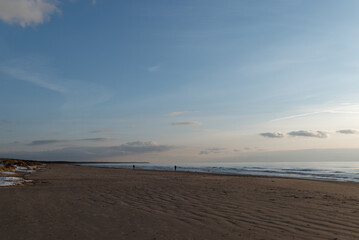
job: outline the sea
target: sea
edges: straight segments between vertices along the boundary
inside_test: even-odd
[[[174,167],[176,166],[176,171],[220,174],[243,175],[266,176],[295,178],[330,181],[353,182],[359,182],[359,162],[269,162],[240,162],[216,163],[211,162],[207,163],[166,164],[146,163],[93,163],[79,164],[81,165],[101,167],[132,169],[135,165],[135,169],[148,170],[175,171]]]

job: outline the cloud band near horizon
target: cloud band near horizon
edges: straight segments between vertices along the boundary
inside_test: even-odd
[[[68,147],[60,149],[46,151],[34,152],[27,151],[11,152],[4,152],[0,153],[2,157],[24,159],[32,160],[49,161],[85,161],[98,160],[106,158],[117,157],[122,157],[132,155],[148,153],[162,152],[170,150],[175,147],[168,145],[160,145],[154,142],[135,141],[122,144],[117,146],[101,147]]]
[[[323,138],[327,138],[329,137],[329,133],[328,132],[320,131],[313,131],[299,130],[297,131],[292,131],[287,133],[288,136],[297,137],[304,137]],[[267,132],[263,133],[260,133],[261,136],[269,138],[284,138],[285,135],[283,133],[277,132]],[[341,131],[346,131],[347,133],[342,132],[340,133],[349,134],[348,130],[343,130]],[[340,131],[336,131],[338,132],[341,132]]]

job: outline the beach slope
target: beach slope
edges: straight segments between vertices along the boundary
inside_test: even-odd
[[[0,188],[0,219],[1,239],[112,239],[265,239],[359,239],[359,184],[278,178],[243,176],[225,176],[210,174],[114,169],[77,166],[66,164],[47,164],[46,170],[31,174],[28,178],[34,181],[31,185]]]

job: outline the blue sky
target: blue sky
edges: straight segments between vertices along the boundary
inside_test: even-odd
[[[357,29],[359,1],[287,0],[162,1],[68,0],[5,0],[0,2],[0,152],[3,157],[36,158],[43,160],[103,160],[194,161],[240,159],[246,156],[266,152],[311,149],[356,149],[359,138],[359,94],[358,68],[359,64],[359,33]]]

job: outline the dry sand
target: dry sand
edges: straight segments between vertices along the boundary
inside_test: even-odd
[[[359,239],[359,184],[262,177],[236,176],[224,176],[209,174],[112,169],[77,166],[62,164],[47,164],[47,169],[33,174],[29,178],[35,181],[33,185],[0,188],[0,239],[27,239],[138,239]]]

